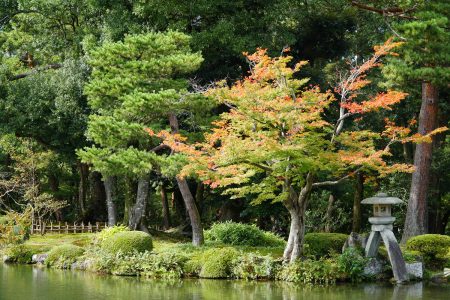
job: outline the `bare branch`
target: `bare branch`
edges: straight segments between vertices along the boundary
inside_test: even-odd
[[[8,79],[11,81],[13,81],[24,78],[31,75],[47,70],[52,69],[58,69],[62,67],[62,64],[56,63],[54,64],[50,64],[46,66],[39,68],[33,69],[33,70],[29,72],[16,75],[13,76]]]

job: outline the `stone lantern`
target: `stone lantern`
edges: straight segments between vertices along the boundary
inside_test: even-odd
[[[392,231],[393,229],[393,223],[395,219],[391,214],[391,205],[402,203],[401,199],[394,197],[390,197],[384,193],[379,193],[373,197],[365,199],[360,203],[365,204],[369,204],[373,205],[373,217],[369,217],[369,221],[372,225],[371,228],[371,232],[366,245],[365,252],[366,257],[375,257],[382,239],[388,252],[389,259],[392,266],[393,274],[397,282],[403,282],[408,280],[407,275],[406,266],[398,243]]]

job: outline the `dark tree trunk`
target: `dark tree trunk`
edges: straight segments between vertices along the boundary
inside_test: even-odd
[[[329,198],[328,203],[327,209],[325,217],[325,226],[324,231],[327,232],[331,232],[332,229],[331,226],[333,216],[332,215],[335,198],[333,194],[330,194]]]
[[[188,213],[192,228],[192,242],[194,246],[200,246],[204,243],[203,230],[200,215],[197,208],[196,204],[188,185],[186,179],[177,177],[178,186],[183,197],[184,202]]]
[[[202,182],[198,182],[197,184],[195,198],[196,202],[200,215],[202,215],[204,203],[204,185]]]
[[[88,211],[88,215],[91,221],[93,220],[98,221],[104,221],[105,217],[104,213],[99,212],[107,212],[107,208],[106,195],[105,187],[100,172],[95,172],[91,172],[90,179],[90,199],[89,203],[90,203]]]
[[[401,242],[404,244],[411,237],[427,233],[427,195],[430,176],[430,171],[433,147],[431,143],[421,143],[416,146],[414,158],[414,164],[415,170],[412,176],[412,179],[404,230]],[[438,91],[437,87],[428,82],[422,82],[422,103],[419,118],[419,133],[424,135],[430,132],[436,128],[438,109]]]
[[[136,200],[137,196],[137,182],[131,178],[124,178],[125,189],[124,198],[124,211],[123,224],[128,224],[131,216],[133,206]]]
[[[177,176],[176,180],[184,201],[186,209],[188,213],[192,229],[192,242],[194,246],[199,246],[204,243],[203,230],[200,215],[193,196],[190,190],[186,179]],[[172,133],[178,133],[179,129],[179,125],[178,120],[176,115],[172,113],[169,116],[169,121]]]
[[[131,210],[131,212],[128,225],[131,230],[136,230],[142,227],[141,224],[146,211],[148,197],[149,195],[149,175],[146,175],[139,178],[136,198],[136,202]]]
[[[360,171],[356,173],[355,190],[353,206],[352,229],[352,232],[357,232],[358,234],[361,230],[361,221],[362,217],[361,212],[361,201],[363,200],[364,194],[364,177],[361,171]]]
[[[163,212],[163,217],[164,229],[166,230],[170,228],[171,226],[170,214],[168,201],[167,197],[167,193],[164,185],[161,185],[160,188],[160,192],[162,204]]]
[[[108,226],[114,226],[117,222],[116,208],[115,201],[115,187],[116,181],[115,177],[111,176],[107,176],[109,177],[104,178],[104,184],[106,197],[107,207],[108,222]]]
[[[290,182],[285,182],[284,189],[288,191],[288,199],[284,203],[290,214],[291,221],[288,241],[284,251],[283,257],[284,261],[293,262],[301,256],[303,249],[305,230],[305,215],[307,203],[311,192],[313,181],[312,175],[308,173],[305,184],[299,195],[296,193]]]
[[[177,187],[174,187],[174,190],[172,194],[172,205],[181,224],[188,224],[190,223],[189,218],[186,213],[187,212],[181,193]]]
[[[88,165],[83,163],[79,162],[78,167],[80,178],[79,186],[78,191],[78,199],[81,215],[83,219],[86,215],[86,202],[87,197],[88,185],[89,169]]]

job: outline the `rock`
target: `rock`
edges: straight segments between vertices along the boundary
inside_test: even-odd
[[[381,261],[377,259],[373,258],[369,260],[364,269],[363,275],[364,274],[366,276],[370,276],[371,277],[376,276],[382,273],[383,271],[383,265]]]
[[[4,254],[2,259],[4,263],[6,263],[11,262],[11,258],[9,256],[5,255]]]
[[[450,277],[450,268],[444,268],[444,277]]]
[[[48,254],[44,253],[40,254],[34,254],[32,257],[32,263],[44,264],[44,263],[48,256]]]
[[[86,259],[88,260],[78,261],[76,262],[71,265],[71,269],[76,270],[88,270],[92,268],[94,263],[95,262],[91,259]]]
[[[366,246],[367,240],[367,236],[363,235],[361,235],[355,232],[351,232],[349,236],[343,246],[342,251],[342,253],[346,249],[350,247],[351,248],[360,248],[364,249]]]
[[[406,263],[406,269],[409,279],[422,279],[423,277],[423,263],[421,262],[415,262],[411,263]]]
[[[447,283],[447,279],[444,275],[444,273],[438,273],[440,274],[436,274],[430,278],[431,282],[438,284],[442,284]]]

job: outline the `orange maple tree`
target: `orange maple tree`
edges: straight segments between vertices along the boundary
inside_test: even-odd
[[[399,44],[389,40],[375,49],[374,55],[360,66],[355,66],[339,83],[334,93],[330,91],[322,91],[316,86],[304,87],[309,79],[297,79],[293,76],[306,62],[302,61],[290,67],[292,57],[286,56],[271,58],[263,48],[250,55],[245,53],[251,67],[250,75],[228,87],[225,82],[218,83],[216,87],[207,91],[207,95],[228,106],[230,110],[220,116],[211,132],[205,134],[205,142],[188,145],[183,137],[165,131],[149,134],[158,136],[173,150],[187,156],[189,161],[182,170],[181,176],[196,176],[214,188],[220,187],[233,198],[240,198],[252,194],[256,204],[266,200],[281,201],[290,213],[291,223],[288,242],[283,257],[290,262],[301,256],[305,229],[305,211],[311,191],[315,188],[337,184],[361,170],[377,171],[381,176],[394,172],[412,172],[412,166],[405,164],[389,164],[385,158],[389,156],[392,143],[413,141],[410,129],[397,126],[392,121],[386,121],[386,129],[382,132],[352,129],[344,130],[344,121],[382,110],[389,110],[408,95],[398,91],[386,91],[373,95],[362,94],[362,89],[372,83],[367,78],[368,71],[380,65],[380,58],[391,53]],[[325,118],[326,112],[339,109],[339,118],[333,122]],[[423,140],[428,137],[415,137]]]

